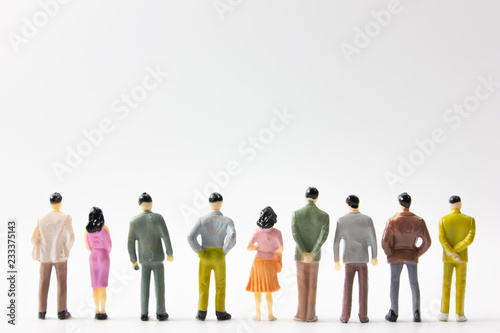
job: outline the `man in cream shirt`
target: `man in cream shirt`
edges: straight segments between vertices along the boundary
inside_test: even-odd
[[[55,267],[57,278],[58,288],[57,297],[58,319],[66,319],[72,317],[67,310],[67,260],[71,249],[75,239],[72,226],[72,221],[71,216],[60,211],[62,196],[56,192],[50,196],[50,202],[52,210],[38,217],[36,226],[32,237],[33,251],[33,259],[40,262],[39,303],[39,319],[45,319],[47,304],[47,299],[52,267]]]

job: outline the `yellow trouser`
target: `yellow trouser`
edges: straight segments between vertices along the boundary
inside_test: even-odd
[[[442,294],[441,313],[449,313],[450,301],[450,293],[452,280],[453,270],[455,267],[456,271],[456,314],[464,317],[464,304],[466,281],[467,263],[444,263],[443,290]]]
[[[199,302],[198,309],[201,311],[207,311],[208,306],[209,290],[211,271],[214,270],[216,289],[216,295],[215,299],[216,307],[216,311],[221,312],[225,312],[225,289],[226,285],[225,280],[225,254],[223,248],[213,247],[209,247],[198,253],[200,258],[199,271]]]

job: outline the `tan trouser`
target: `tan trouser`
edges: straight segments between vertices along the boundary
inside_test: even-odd
[[[57,311],[60,312],[67,309],[66,299],[67,301],[67,260],[60,262],[40,262],[39,300],[39,312],[46,312],[47,308],[47,300],[52,267],[53,266],[55,267],[57,279],[58,288],[57,295]]]
[[[298,295],[298,308],[296,316],[300,321],[312,321],[316,318],[315,309],[316,301],[317,279],[319,267],[319,262],[306,263],[297,261],[297,273]]]

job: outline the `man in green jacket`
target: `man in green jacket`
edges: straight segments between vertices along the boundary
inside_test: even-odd
[[[165,256],[161,241],[163,239],[167,255],[167,261],[173,262],[173,253],[168,231],[163,217],[159,214],[151,212],[152,206],[152,199],[150,195],[144,192],[139,198],[139,204],[143,212],[131,219],[128,240],[128,250],[131,261],[135,270],[139,270],[139,265],[137,261],[136,247],[135,243],[138,242],[139,258],[139,262],[142,266],[141,289],[141,320],[146,321],[149,319],[148,312],[149,295],[151,272],[154,273],[156,299],[156,305],[157,319],[163,321],[168,319],[168,315],[165,309],[165,294],[164,271],[163,263]]]
[[[296,243],[295,260],[297,265],[298,307],[297,313],[294,319],[300,321],[313,322],[318,320],[315,311],[316,300],[317,278],[321,253],[321,247],[327,239],[329,231],[329,215],[316,206],[316,202],[320,192],[315,187],[309,187],[306,192],[307,205],[302,208],[294,212],[292,218],[292,234]]]

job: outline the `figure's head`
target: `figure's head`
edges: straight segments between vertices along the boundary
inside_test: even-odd
[[[92,207],[89,214],[89,221],[87,226],[86,227],[87,232],[92,233],[99,232],[101,231],[103,226],[104,226],[104,218],[103,213],[101,209],[97,207]]]
[[[55,192],[51,194],[50,199],[50,203],[52,208],[58,210],[60,209],[62,202],[62,197],[60,193],[56,192]]]
[[[311,201],[315,204],[319,195],[319,191],[314,187],[309,187],[306,191],[305,195],[306,199],[306,200]]]
[[[273,209],[269,206],[267,206],[261,211],[259,219],[258,218],[257,224],[260,228],[264,229],[268,229],[274,226],[275,223],[277,223],[277,216]]]
[[[145,192],[143,192],[140,196],[138,200],[139,205],[143,211],[151,211],[152,207],[152,199],[150,195]]]
[[[208,199],[209,200],[210,208],[213,210],[220,211],[223,201],[223,199],[222,195],[216,192],[212,192]]]
[[[449,200],[450,207],[453,211],[453,209],[458,209],[459,211],[462,207],[462,202],[460,197],[455,195],[452,195]]]
[[[401,206],[407,209],[409,209],[411,204],[411,197],[408,193],[404,192],[398,196],[398,200],[400,205]]]
[[[356,210],[356,212],[359,208],[360,199],[355,195],[349,195],[346,199],[346,203],[351,209],[352,210]]]

